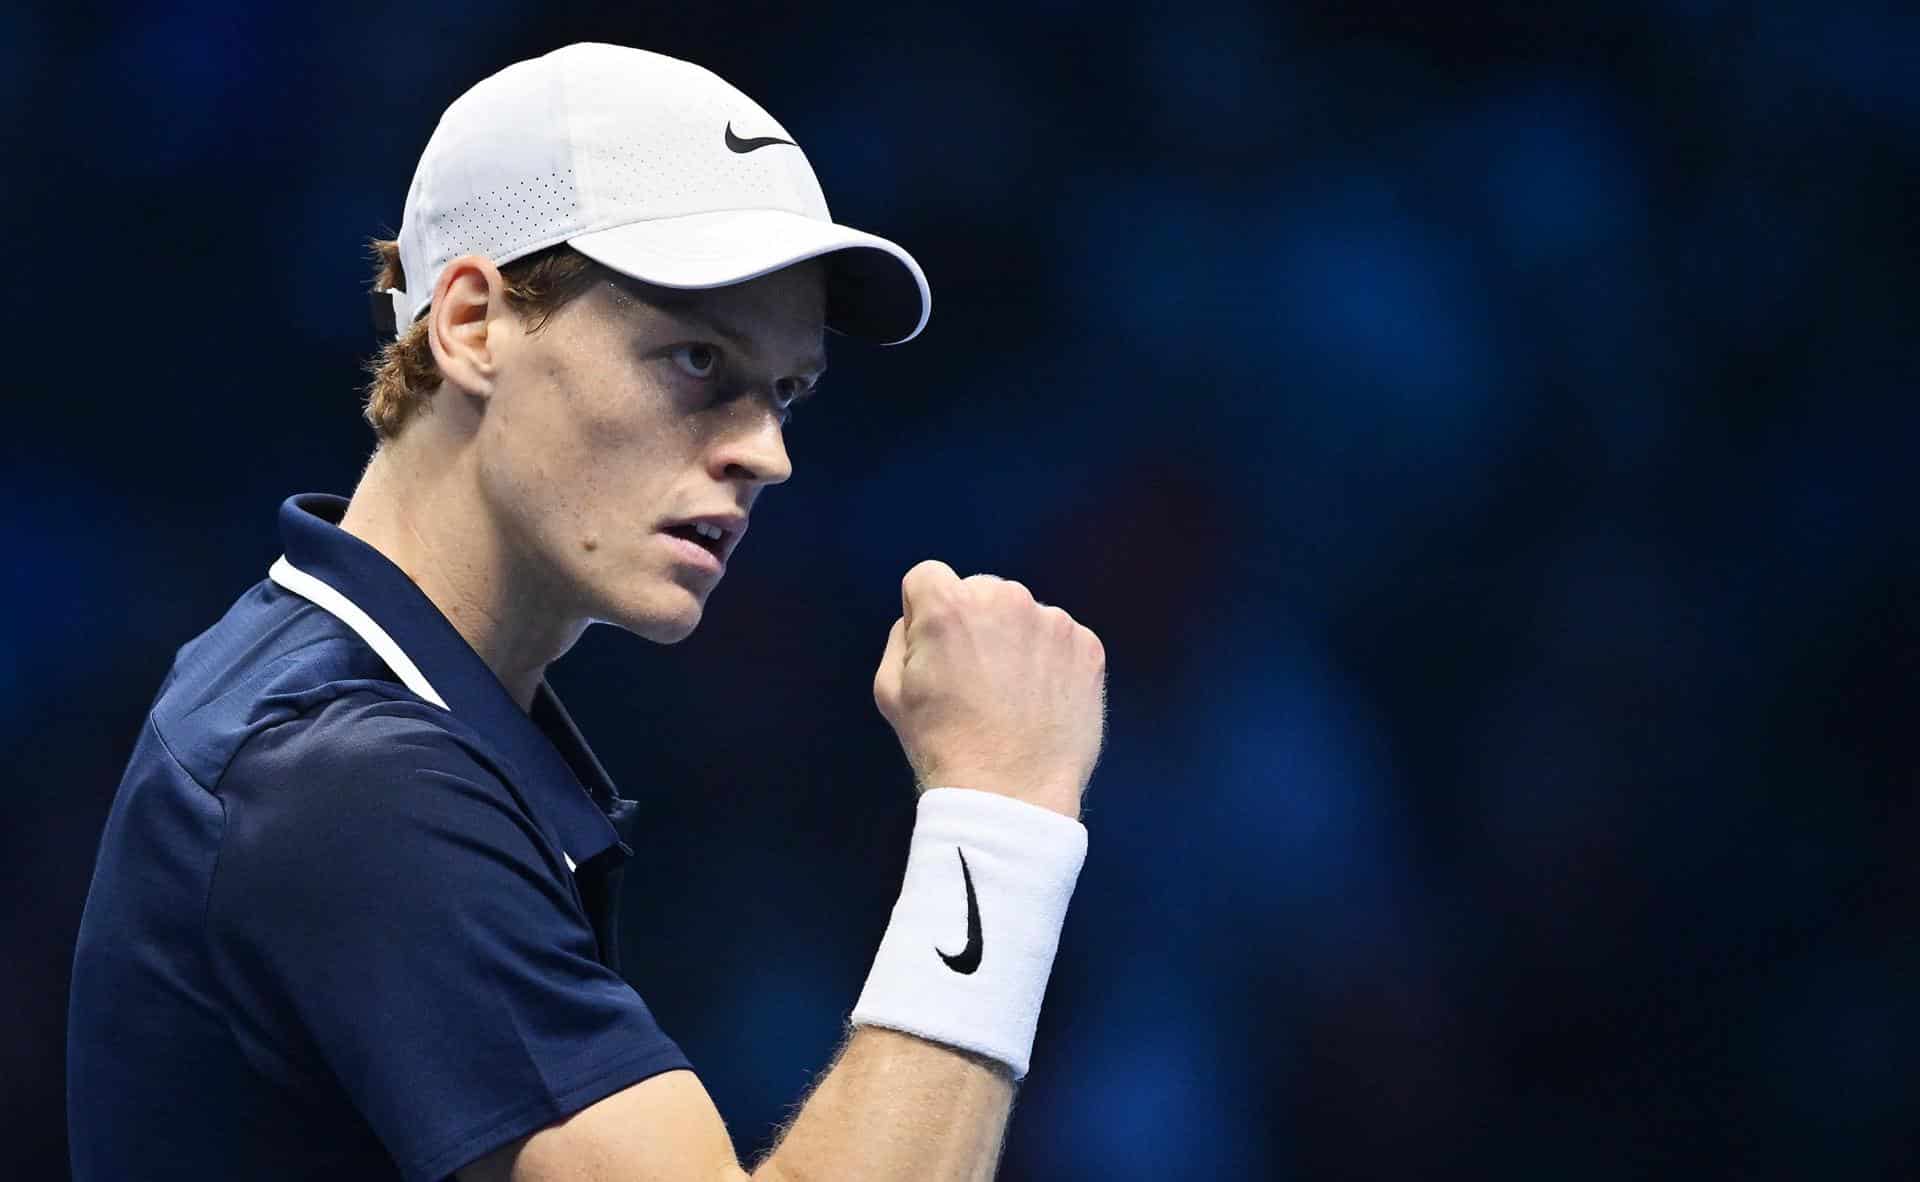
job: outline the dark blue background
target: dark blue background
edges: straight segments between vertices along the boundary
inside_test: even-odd
[[[0,1110],[19,1177],[63,1171],[62,1046],[67,963],[100,825],[142,713],[175,647],[212,621],[275,557],[274,506],[290,491],[349,491],[372,442],[356,411],[366,326],[364,239],[395,227],[415,158],[441,108],[485,72],[575,39],[619,40],[700,60],[760,99],[805,145],[839,217],[908,244],[933,278],[937,308],[923,340],[893,351],[840,345],[827,390],[790,435],[799,474],[772,496],[697,636],[670,650],[597,629],[552,674],[617,779],[653,816],[627,902],[630,975],[699,1066],[744,1154],[755,1154],[834,1048],[892,901],[912,811],[907,770],[868,693],[905,568],[925,556],[1022,579],[1102,633],[1111,657],[1111,735],[1087,810],[1093,840],[1007,1152],[1006,1179],[1876,1176],[1915,1162],[1920,802],[1916,797],[1915,299],[1920,169],[1920,15],[1908,4],[1390,3],[922,6],[84,3],[0,9],[7,398],[0,490],[0,757],[6,797]]]

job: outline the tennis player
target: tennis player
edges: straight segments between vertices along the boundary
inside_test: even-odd
[[[68,1112],[78,1182],[171,1179],[471,1180],[970,1179],[991,1177],[1086,844],[1078,806],[1103,738],[1104,651],[1093,634],[1016,583],[924,562],[907,571],[873,686],[921,787],[903,885],[839,1055],[766,1160],[748,1175],[692,1066],[618,971],[615,903],[636,809],[620,797],[543,676],[596,619],[667,644],[694,631],[761,494],[791,474],[781,428],[824,371],[824,330],[895,344],[924,327],[931,301],[920,267],[896,244],[835,224],[794,138],[755,103],[704,68],[628,48],[577,44],[488,77],[448,108],[421,157],[376,296],[396,336],[377,360],[367,410],[380,442],[351,500],[297,495],[279,510],[284,554],[217,624],[182,648],[151,709],[108,819],[78,941],[71,997]]]

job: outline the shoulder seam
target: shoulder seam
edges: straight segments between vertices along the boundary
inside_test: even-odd
[[[177,769],[206,794],[218,799],[214,789],[200,780],[185,764],[173,749],[161,727],[154,712],[149,711],[147,718],[148,725],[162,749]]]
[[[148,724],[161,748],[180,773],[198,788],[218,807],[220,814],[220,834],[213,853],[213,864],[208,869],[201,901],[201,914],[198,923],[198,953],[204,963],[207,980],[221,992],[223,1003],[230,1002],[212,964],[211,935],[211,913],[215,882],[226,850],[227,803],[188,768],[173,749],[158,724],[157,718],[150,712],[148,716]],[[220,1009],[222,1026],[238,1046],[239,1037],[233,1023],[230,1004],[223,1004]]]
[[[309,719],[320,710],[354,694],[365,693],[383,703],[391,703],[405,706],[417,705],[431,710],[431,704],[421,701],[397,682],[355,679],[351,688],[332,695],[300,712],[258,727],[250,732],[240,744],[234,748],[221,771],[220,779],[206,791],[217,793],[220,784],[245,752],[262,737],[298,722]],[[395,694],[379,693],[372,687],[390,685],[402,692]]]
[[[233,749],[215,784],[200,786],[216,797],[227,775],[257,741],[288,726],[310,718],[321,709],[356,694],[364,694],[373,700],[369,705],[376,707],[391,705],[422,712],[414,721],[429,727],[452,742],[482,769],[506,784],[516,782],[509,765],[478,735],[452,715],[419,698],[397,681],[356,681],[351,688],[333,695],[301,712],[258,727]],[[389,686],[396,692],[381,692]]]
[[[227,996],[225,986],[212,965],[212,908],[220,872],[227,859],[226,833],[227,803],[217,790],[243,754],[260,736],[310,716],[308,710],[253,730],[233,751],[222,768],[219,779],[214,786],[205,785],[184,767],[160,734],[157,725],[154,729],[168,755],[187,777],[219,805],[222,820],[220,841],[216,847],[212,866],[208,872],[199,925],[201,952],[208,962],[208,977],[222,993],[221,1020],[229,1038],[238,1046],[242,1041],[236,1022],[231,998]],[[409,698],[375,695],[383,701],[408,702]],[[341,694],[326,699],[329,704],[347,695]],[[356,687],[355,692],[372,692],[364,687]]]

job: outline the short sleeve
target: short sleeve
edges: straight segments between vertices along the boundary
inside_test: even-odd
[[[409,1182],[445,1178],[463,1165],[648,1076],[689,1064],[631,987],[597,958],[594,933],[561,856],[498,773],[421,704],[374,698],[337,701],[257,735],[239,752],[218,786],[227,821],[208,903],[208,948],[237,1033],[250,1057],[296,1087],[337,1086],[383,1143]]]

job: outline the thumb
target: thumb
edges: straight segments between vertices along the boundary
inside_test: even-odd
[[[918,563],[907,572],[902,581],[902,616],[910,624],[913,618],[915,601],[925,602],[932,598],[949,592],[959,586],[961,580],[952,567],[942,561],[930,559]]]
[[[884,717],[891,723],[894,717],[895,708],[901,699],[904,664],[906,653],[906,621],[903,617],[895,621],[890,631],[884,652],[875,675],[873,691],[876,705]]]

